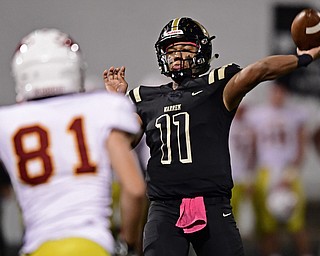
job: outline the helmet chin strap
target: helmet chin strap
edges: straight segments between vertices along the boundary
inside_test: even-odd
[[[185,69],[177,71],[172,71],[170,72],[170,76],[172,79],[173,80],[177,83],[181,83],[184,79],[188,77],[192,77],[192,69],[190,68],[186,69]]]

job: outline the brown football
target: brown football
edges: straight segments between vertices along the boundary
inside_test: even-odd
[[[293,40],[297,47],[301,50],[308,50],[315,47],[320,46],[320,13],[313,9],[309,8],[301,11],[294,19],[291,26],[291,35]]]

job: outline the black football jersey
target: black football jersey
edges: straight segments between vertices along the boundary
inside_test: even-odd
[[[235,111],[229,112],[225,107],[222,96],[224,88],[230,78],[241,70],[237,64],[231,64],[212,70],[207,74],[195,79],[185,79],[181,85],[175,90],[172,89],[172,83],[155,87],[140,86],[128,92],[130,97],[137,107],[137,112],[142,120],[146,136],[146,142],[150,149],[151,156],[149,160],[146,174],[147,190],[148,195],[151,200],[159,200],[176,199],[199,196],[218,197],[224,196],[230,198],[233,185],[232,181],[228,140],[230,127]]]

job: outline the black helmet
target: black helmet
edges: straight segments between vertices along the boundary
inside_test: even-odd
[[[180,17],[172,20],[163,28],[157,41],[155,45],[159,68],[161,71],[161,73],[174,79],[174,80],[178,80],[187,76],[198,76],[204,73],[209,70],[210,66],[210,62],[212,55],[212,45],[211,41],[216,36],[210,37],[208,32],[201,24],[194,20],[190,18],[186,17]],[[175,42],[184,42],[182,41],[195,43],[198,48],[197,52],[193,59],[193,66],[191,72],[189,68],[189,70],[173,71],[169,71],[168,63],[166,56],[166,48],[171,44]]]

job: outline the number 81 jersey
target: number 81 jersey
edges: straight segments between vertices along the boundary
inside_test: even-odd
[[[127,97],[115,95],[103,91],[91,93],[67,95],[3,107],[0,110],[0,156],[8,171],[23,214],[24,223],[27,227],[25,235],[24,252],[31,252],[42,242],[47,240],[73,236],[80,237],[87,237],[101,244],[107,249],[113,251],[112,236],[108,231],[111,199],[110,188],[112,177],[108,155],[105,148],[106,139],[112,129],[118,129],[130,133],[138,132],[139,126],[134,114],[134,109]]]
[[[223,89],[232,76],[241,69],[235,64],[231,64],[212,70],[209,74],[193,79],[185,79],[177,89],[173,91],[171,83],[155,87],[141,86],[129,91],[129,96],[136,106],[138,114],[142,121],[146,136],[146,142],[150,149],[150,158],[148,164],[146,176],[148,197],[152,200],[163,199],[163,200],[198,196],[220,196],[231,197],[232,183],[228,142],[229,128],[235,112],[230,112],[225,108],[222,97]]]

